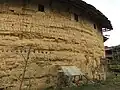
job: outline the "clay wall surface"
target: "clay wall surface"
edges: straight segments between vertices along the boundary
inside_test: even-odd
[[[23,84],[24,88],[28,88],[30,84],[32,89],[33,88],[45,87],[48,85],[54,84],[56,80],[57,70],[56,66],[61,65],[72,65],[76,66],[81,69],[82,73],[88,73],[89,78],[99,78],[104,79],[104,68],[101,64],[100,62],[100,58],[104,56],[104,53],[103,38],[101,34],[98,29],[94,29],[94,23],[84,18],[80,17],[78,22],[77,22],[72,18],[74,17],[72,13],[60,12],[60,13],[53,9],[53,10],[46,8],[45,7],[45,12],[43,12],[37,11],[37,6],[32,6],[33,10],[29,9],[22,10],[22,9],[21,5],[1,4],[0,7],[2,7],[0,15],[0,87],[8,87],[15,88],[15,90],[19,87],[25,64],[24,56],[26,59],[29,48],[32,45],[28,62],[27,69],[25,75]]]

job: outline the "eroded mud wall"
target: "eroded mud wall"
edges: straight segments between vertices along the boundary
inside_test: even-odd
[[[0,19],[0,87],[8,87],[15,88],[15,90],[17,90],[20,84],[23,71],[25,65],[25,61],[23,57],[27,57],[28,50],[30,45],[32,45],[32,46],[25,76],[23,84],[24,88],[26,88],[30,86],[31,88],[35,88],[44,87],[50,84],[54,84],[56,80],[56,66],[61,65],[74,65],[78,67],[83,71],[81,72],[88,73],[89,78],[104,78],[104,69],[101,65],[100,60],[100,58],[104,56],[104,52],[103,39],[100,33],[97,29],[94,29],[94,23],[91,22],[84,18],[79,18],[79,22],[72,20],[73,16],[69,13],[62,12],[62,13],[55,12],[54,10],[48,9],[46,7],[45,12],[38,12],[36,6],[33,6],[34,10],[22,10],[21,5],[20,7],[16,5],[12,6],[6,5],[8,6],[5,6],[1,4],[2,10],[1,8]]]

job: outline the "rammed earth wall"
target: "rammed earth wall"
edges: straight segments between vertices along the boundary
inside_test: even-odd
[[[104,68],[101,64],[100,62],[100,58],[104,56],[104,53],[103,38],[98,28],[94,29],[94,23],[84,18],[80,17],[78,22],[75,21],[72,13],[62,12],[57,12],[56,10],[52,9],[45,8],[44,12],[37,11],[37,6],[33,6],[32,9],[34,10],[28,9],[22,10],[22,9],[21,5],[11,4],[1,4],[0,6],[2,7],[0,15],[0,87],[8,87],[17,90],[20,84],[25,64],[25,59],[24,61],[23,55],[26,59],[29,49],[30,45],[32,45],[30,55],[28,62],[27,68],[24,79],[23,84],[24,88],[31,86],[31,88],[33,88],[46,87],[47,85],[54,84],[56,80],[56,76],[57,70],[56,66],[61,65],[72,65],[76,66],[81,69],[82,72],[87,73],[89,78],[105,79]],[[35,90],[37,89],[32,89]]]

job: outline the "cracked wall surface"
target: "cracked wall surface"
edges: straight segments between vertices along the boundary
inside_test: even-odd
[[[46,9],[46,11],[44,12],[37,12],[29,10],[26,10],[22,11],[20,7],[12,6],[7,5],[9,6],[3,6],[5,7],[1,10],[0,17],[0,87],[8,87],[8,90],[18,90],[18,88],[20,84],[21,78],[25,64],[25,62],[23,56],[26,58],[28,53],[29,45],[33,45],[31,50],[26,72],[24,79],[23,86],[23,88],[29,88],[29,84],[33,90],[37,90],[35,88],[45,87],[48,85],[54,84],[56,80],[56,67],[59,65],[72,65],[76,66],[81,69],[82,72],[87,73],[89,78],[99,78],[104,79],[104,67],[101,65],[100,58],[104,56],[104,53],[103,38],[101,34],[98,29],[94,29],[94,23],[84,18],[79,18],[79,22],[77,22],[73,20],[71,20],[71,14],[65,13],[66,12],[59,13],[53,10]],[[15,11],[10,11],[11,9]],[[1,6],[2,8],[2,3]]]

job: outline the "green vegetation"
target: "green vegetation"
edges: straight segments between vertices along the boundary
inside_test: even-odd
[[[120,90],[120,75],[117,76],[113,75],[111,77],[107,78],[107,80],[106,81],[102,81],[98,83],[92,84],[83,85],[79,87],[75,87],[60,89],[55,89],[58,90]],[[52,89],[45,89],[48,90],[54,90]]]
[[[112,50],[112,59],[108,60],[110,61],[108,67],[109,70],[115,72],[120,72],[120,45],[113,47]]]
[[[109,65],[110,69],[120,69],[120,65]]]

